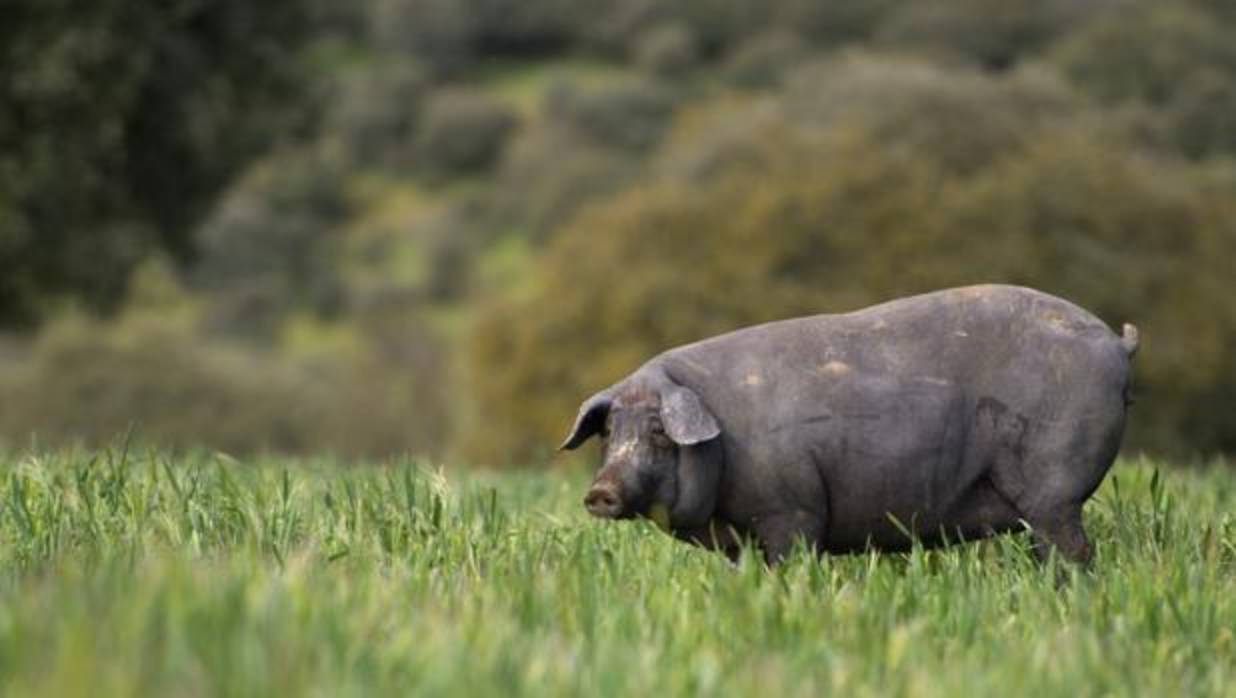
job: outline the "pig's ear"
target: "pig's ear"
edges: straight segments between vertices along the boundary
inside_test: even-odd
[[[684,446],[696,444],[713,439],[720,435],[721,429],[715,417],[704,405],[696,393],[688,388],[677,386],[661,393],[661,417],[667,434],[676,444]]]
[[[605,390],[589,398],[581,405],[570,434],[560,446],[558,450],[574,450],[589,438],[603,429],[612,403],[612,396],[609,391]]]

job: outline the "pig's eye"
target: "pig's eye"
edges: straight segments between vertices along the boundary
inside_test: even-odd
[[[672,442],[666,433],[662,424],[659,420],[653,420],[649,426],[650,441],[657,447],[667,449],[672,447]]]

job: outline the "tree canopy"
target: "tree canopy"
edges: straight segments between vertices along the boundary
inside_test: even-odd
[[[132,267],[154,248],[185,258],[192,249],[193,226],[208,211],[217,194],[247,161],[299,127],[298,104],[308,85],[298,53],[310,32],[310,10],[301,0],[252,3],[241,0],[180,1],[154,4],[109,0],[17,0],[4,4],[0,38],[0,325],[32,323],[47,313],[52,304],[67,298],[92,309],[108,309],[122,299]]]

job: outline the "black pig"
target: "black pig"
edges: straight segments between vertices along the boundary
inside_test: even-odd
[[[1081,509],[1110,467],[1120,447],[1128,402],[1131,358],[1138,346],[1137,328],[1126,324],[1120,337],[1090,313],[1066,301],[1028,288],[988,285],[940,291],[902,299],[846,314],[821,315],[755,326],[667,351],[619,382],[586,400],[562,449],[575,449],[592,435],[604,436],[604,461],[584,501],[589,512],[604,519],[648,516],[679,538],[734,554],[744,536],[755,540],[771,563],[781,559],[799,538],[818,553],[908,548],[911,534],[928,546],[978,538],[1030,526],[1041,555],[1053,546],[1067,559],[1086,563],[1093,553],[1082,525]]]

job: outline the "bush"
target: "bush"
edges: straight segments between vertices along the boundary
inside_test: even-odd
[[[1210,16],[1183,3],[1145,3],[1128,12],[1113,13],[1100,19],[1076,34],[1061,46],[1054,57],[1066,75],[1085,90],[1106,101],[1140,100],[1158,106],[1170,105],[1184,81],[1199,70],[1219,70],[1228,75],[1236,74],[1236,46],[1230,40],[1230,29]]]
[[[435,78],[450,79],[473,67],[482,58],[543,56],[561,52],[580,40],[583,29],[613,4],[603,0],[376,0],[369,11],[372,36],[381,49],[409,53],[426,64]]]
[[[474,20],[466,3],[455,0],[375,0],[369,13],[372,37],[376,46],[383,50],[410,54],[427,67],[432,77],[446,77],[462,71],[474,58],[472,42],[475,31]]]
[[[327,133],[328,137],[341,139],[352,165],[364,167],[404,167],[409,163],[420,108],[430,89],[422,68],[403,59],[379,62],[343,79],[336,97],[336,106],[330,113]]]
[[[159,441],[185,446],[202,445],[231,452],[271,449],[292,452],[304,449],[320,418],[313,408],[322,401],[310,398],[304,387],[313,385],[283,363],[262,363],[241,352],[208,350],[181,331],[151,319],[119,329],[79,319],[58,321],[41,338],[20,370],[6,370],[0,379],[7,400],[0,407],[0,432],[13,443],[35,436],[44,444],[79,440],[102,446],[135,423],[143,434]]]
[[[313,353],[279,352],[228,343],[198,334],[190,322],[169,322],[167,314],[132,314],[110,325],[75,317],[58,319],[30,347],[22,362],[0,366],[0,440],[14,445],[34,437],[44,444],[84,443],[103,446],[134,424],[145,440],[178,447],[204,447],[241,455],[267,451],[291,454],[333,453],[345,456],[376,458],[409,453],[436,454],[447,436],[440,358],[435,343],[421,331],[410,327],[406,308],[399,313],[371,314],[366,326],[381,325],[381,333],[362,334],[327,351],[319,340]]]
[[[698,51],[694,35],[689,27],[680,23],[671,23],[656,26],[643,33],[639,38],[634,49],[634,62],[644,70],[657,77],[669,78],[680,77],[692,68],[698,60]]]
[[[640,80],[630,80],[593,88],[579,88],[569,84],[555,85],[547,99],[549,116],[566,124],[599,145],[626,151],[645,151],[655,145],[668,125],[677,102],[675,95],[668,89],[656,83]]]
[[[728,81],[738,86],[748,88],[766,88],[779,86],[785,73],[805,60],[808,50],[807,44],[796,34],[783,31],[773,31],[754,36],[738,45],[725,62],[723,73]]]
[[[471,289],[473,265],[487,234],[481,212],[472,201],[443,207],[431,215],[407,222],[407,229],[399,232],[409,244],[414,245],[421,260],[422,280],[417,289],[425,301],[432,304],[443,304],[462,301]]]
[[[769,27],[774,20],[778,11],[778,3],[759,0],[681,0],[677,2],[663,4],[668,18],[686,25],[693,31],[703,55],[709,57],[720,55],[746,37]]]
[[[1025,58],[1036,54],[1053,41],[1112,4],[1109,0],[1093,2],[1077,2],[1073,0],[952,0],[948,2],[904,3],[889,15],[877,34],[877,41],[887,45],[917,48],[938,56],[962,58],[988,69],[999,70],[1010,68]]]
[[[1182,81],[1169,117],[1170,128],[1174,142],[1184,154],[1193,158],[1201,158],[1218,155],[1236,156],[1236,92],[1236,74],[1226,74],[1218,70],[1207,69],[1197,71]]]
[[[1109,103],[1141,102],[1158,109],[1179,149],[1192,157],[1236,153],[1236,122],[1227,110],[1236,93],[1236,44],[1230,40],[1236,24],[1185,3],[1147,3],[1132,11],[1112,15],[1092,24],[1060,47],[1054,57],[1064,73],[1082,89]]]
[[[269,341],[285,314],[303,309],[326,317],[340,310],[343,292],[335,260],[341,242],[336,228],[350,212],[338,163],[316,151],[297,151],[260,163],[232,189],[198,232],[199,257],[188,273],[193,288],[212,294],[212,324],[217,331]]]
[[[817,128],[837,128],[860,123],[881,142],[900,144],[931,155],[937,161],[960,172],[979,170],[1010,150],[1030,143],[1045,125],[1077,117],[1083,106],[1070,89],[1052,74],[1028,67],[1006,76],[994,76],[971,69],[948,69],[918,62],[852,53],[838,59],[804,66],[788,76],[785,109],[794,122]]]
[[[489,192],[487,217],[495,231],[516,232],[537,243],[543,242],[552,230],[571,218],[579,209],[625,187],[639,172],[637,154],[598,145],[558,119],[548,119],[522,131],[512,143],[496,176],[495,184]]]
[[[484,170],[493,164],[501,152],[507,137],[516,124],[516,115],[512,110],[500,102],[482,93],[461,89],[439,90],[426,105],[417,141],[416,151],[422,169],[439,176],[458,176]]]
[[[777,26],[782,31],[796,32],[813,45],[825,49],[869,40],[890,11],[906,4],[904,0],[865,0],[861,2],[846,0],[783,0],[779,5]]]

